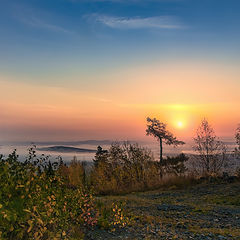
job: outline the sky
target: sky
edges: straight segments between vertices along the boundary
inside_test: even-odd
[[[169,129],[178,137],[184,139],[192,138],[202,118],[207,118],[219,137],[233,137],[240,119],[240,67],[240,27],[240,0],[50,0],[0,0],[0,141],[25,141],[103,139],[124,140],[150,139],[145,136],[146,117],[155,117],[168,124]]]

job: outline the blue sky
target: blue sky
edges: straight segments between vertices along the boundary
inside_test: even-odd
[[[40,0],[10,0],[0,0],[0,53],[1,71],[13,74],[20,74],[37,77],[44,72],[51,74],[63,71],[68,72],[81,71],[89,75],[93,71],[101,71],[122,66],[158,60],[181,58],[206,58],[239,62],[240,22],[239,14],[240,4],[239,0],[125,0]]]
[[[44,140],[57,139],[102,138],[142,138],[145,134],[145,120],[147,116],[159,117],[164,121],[169,121],[171,127],[181,135],[191,137],[193,130],[204,116],[214,122],[219,133],[223,136],[232,136],[240,116],[236,111],[239,107],[240,72],[239,68],[240,60],[240,0],[0,0],[0,88],[2,92],[0,96],[0,139],[40,139]],[[176,128],[176,122],[184,122],[185,131]]]

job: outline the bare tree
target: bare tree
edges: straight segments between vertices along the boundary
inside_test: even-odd
[[[199,166],[202,170],[202,173],[209,175],[210,174],[215,174],[219,172],[226,162],[226,147],[224,143],[217,138],[213,129],[210,125],[206,119],[203,119],[201,123],[196,132],[196,135],[194,139],[195,145],[194,144],[194,149],[198,154],[197,158],[198,160]]]
[[[152,119],[148,117],[147,120],[147,125],[146,134],[155,137],[159,141],[160,145],[160,163],[164,162],[163,161],[163,143],[167,144],[168,145],[172,145],[176,146],[186,144],[182,141],[180,141],[176,139],[171,132],[169,132],[166,128],[167,125],[166,124],[161,122],[155,118]]]
[[[235,151],[235,156],[236,154],[237,158],[240,158],[240,123],[236,130],[235,136],[237,147],[236,145]]]

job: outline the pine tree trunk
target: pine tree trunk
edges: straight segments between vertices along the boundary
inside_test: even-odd
[[[162,153],[163,155],[162,146],[162,138],[159,138],[160,142],[160,164],[162,164],[163,158]]]
[[[159,161],[160,165],[160,179],[162,179],[163,175],[163,165],[162,167],[163,160],[162,151],[163,153],[162,148],[162,138],[159,138],[160,146],[160,163]]]

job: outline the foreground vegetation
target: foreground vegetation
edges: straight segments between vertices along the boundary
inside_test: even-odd
[[[15,151],[5,159],[0,155],[0,239],[82,239],[87,231],[93,227],[106,228],[123,227],[129,222],[129,218],[125,216],[121,205],[114,204],[114,202],[106,206],[97,201],[93,196],[90,189],[82,185],[74,184],[69,180],[74,180],[75,175],[78,171],[68,175],[70,179],[62,174],[63,163],[61,161],[52,164],[46,156],[36,157],[34,147],[29,152],[29,156],[25,162],[19,162]],[[67,169],[69,170],[73,169],[73,165]]]
[[[19,162],[15,151],[6,158],[0,157],[0,239],[110,239],[120,236],[130,239],[189,239],[189,235],[195,239],[202,239],[206,236],[210,239],[230,239],[238,239],[240,232],[238,222],[240,218],[240,197],[239,192],[240,184],[238,177],[230,177],[226,175],[221,177],[206,177],[198,179],[184,175],[185,170],[184,161],[188,159],[183,155],[165,159],[161,165],[151,160],[149,153],[144,149],[137,146],[125,143],[124,145],[114,144],[108,152],[99,148],[95,158],[95,164],[89,173],[85,164],[74,160],[67,167],[60,158],[58,162],[51,163],[45,155],[37,157],[34,148],[30,149],[28,159],[24,162]],[[119,196],[119,194],[132,192],[136,189],[139,193]],[[147,192],[151,188],[161,190]],[[217,225],[212,225],[213,219]],[[145,193],[140,193],[144,189]],[[235,182],[231,184],[227,182]]]

